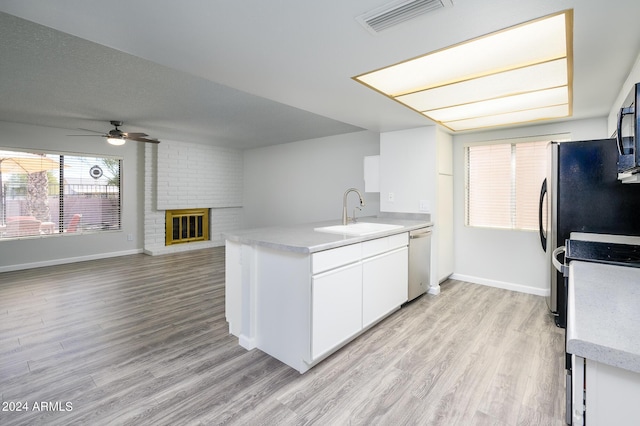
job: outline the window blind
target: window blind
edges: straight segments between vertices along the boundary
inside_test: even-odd
[[[470,226],[489,227],[510,227],[512,206],[511,205],[511,146],[507,144],[498,144],[469,147],[467,154],[467,221]]]
[[[50,236],[68,233],[86,233],[108,231],[121,229],[121,159],[96,156],[25,152],[0,149],[0,238],[15,238],[33,236]]]
[[[538,230],[538,220],[538,207],[541,184],[546,176],[546,151],[547,141],[514,144],[515,152],[515,222],[514,227],[518,229]]]
[[[121,229],[120,169],[121,160],[99,157],[77,156],[64,155],[60,157],[64,164],[62,171],[64,175],[64,191],[61,198],[63,218],[59,224],[59,228],[63,231],[73,230],[75,224],[79,221],[81,225],[79,230],[76,226],[74,232],[90,232]]]
[[[468,226],[531,230],[538,230],[538,206],[540,186],[546,175],[546,147],[548,140],[531,142],[505,143],[472,146],[466,147],[466,186],[465,190],[466,212],[466,222]]]

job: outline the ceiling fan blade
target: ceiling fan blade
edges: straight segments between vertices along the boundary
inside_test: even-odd
[[[80,130],[95,133],[90,135],[67,135],[70,136],[95,136],[109,138],[123,139],[141,142],[158,144],[160,141],[154,138],[150,138],[146,133],[133,132],[129,133],[120,131],[117,127],[122,125],[122,122],[111,121],[111,124],[117,128],[111,130],[106,134],[102,132],[94,131],[90,129],[78,129]]]
[[[100,131],[96,131],[89,129],[79,128],[78,130],[90,132],[95,133],[102,135],[105,133]]]
[[[138,136],[136,135],[141,135],[148,136],[144,134],[142,134],[131,133],[126,136],[125,135],[125,139],[141,142],[149,143],[153,143],[157,144],[161,142],[160,141],[156,139],[148,138],[142,136]]]

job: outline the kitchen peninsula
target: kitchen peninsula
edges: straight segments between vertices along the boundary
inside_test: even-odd
[[[225,309],[230,333],[238,337],[240,345],[247,349],[257,348],[303,373],[373,325],[399,308],[407,299],[409,231],[433,225],[427,220],[413,220],[365,217],[342,233],[337,221],[282,227],[262,228],[238,231],[226,235],[226,292]]]

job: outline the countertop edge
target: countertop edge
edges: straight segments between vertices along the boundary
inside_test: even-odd
[[[314,231],[314,228],[338,224],[334,221],[312,223],[287,227],[273,227],[251,229],[221,234],[225,239],[232,242],[248,245],[260,246],[280,250],[305,254],[309,254],[353,244],[403,233],[426,227],[433,227],[433,222],[429,221],[380,218],[373,218],[363,217],[360,222],[373,222],[403,225],[402,228],[378,232],[373,234],[358,236],[352,236],[341,234],[333,234]],[[324,241],[308,243],[278,242],[264,234],[289,232],[299,234],[306,238],[300,238],[300,240],[310,240],[309,236],[319,238]]]
[[[576,338],[568,339],[567,340],[567,352],[584,358],[637,373],[640,373],[640,366],[638,363],[638,355],[629,353],[621,350],[612,348],[588,341]]]

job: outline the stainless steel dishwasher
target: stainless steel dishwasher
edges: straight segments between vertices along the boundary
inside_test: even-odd
[[[409,302],[427,291],[429,287],[430,275],[431,233],[431,227],[424,227],[409,232],[409,254],[408,277],[408,298]]]

